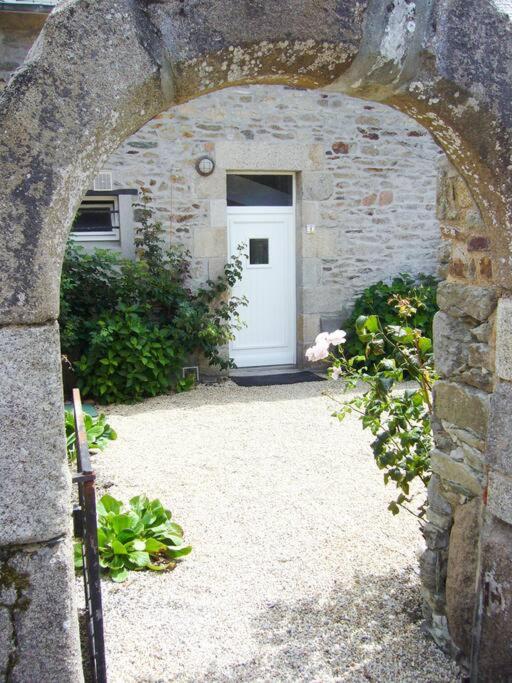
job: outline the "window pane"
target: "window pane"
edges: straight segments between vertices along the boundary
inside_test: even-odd
[[[269,241],[267,238],[249,239],[249,261],[251,265],[263,265],[269,263]]]
[[[249,175],[227,174],[227,206],[293,206],[293,177],[289,175]]]
[[[90,204],[86,202],[82,203],[76,215],[72,230],[74,232],[111,232],[113,225],[114,203],[110,201],[106,202],[96,202]]]

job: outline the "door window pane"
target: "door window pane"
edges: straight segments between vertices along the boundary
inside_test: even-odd
[[[253,175],[227,174],[227,206],[293,206],[293,177],[289,175]]]
[[[269,242],[268,238],[251,238],[249,241],[249,261],[251,265],[265,265],[269,264]]]

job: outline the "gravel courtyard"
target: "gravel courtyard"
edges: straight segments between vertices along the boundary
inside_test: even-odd
[[[421,538],[416,520],[405,512],[395,518],[385,509],[394,491],[382,484],[382,475],[373,464],[368,438],[354,417],[341,424],[329,415],[333,404],[322,392],[336,388],[332,381],[263,388],[242,388],[228,382],[221,386],[201,387],[189,393],[152,399],[136,406],[110,408],[107,413],[120,438],[95,458],[100,488],[123,500],[142,492],[162,499],[182,525],[194,551],[170,573],[133,573],[125,584],[103,583],[109,680],[113,683],[188,681],[269,681],[440,682],[458,680],[456,667],[422,634],[417,561]]]

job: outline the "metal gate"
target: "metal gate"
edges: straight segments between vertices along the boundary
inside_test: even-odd
[[[93,683],[107,683],[106,666],[100,574],[97,527],[95,480],[95,474],[92,470],[79,389],[73,389],[73,406],[75,426],[77,474],[73,476],[73,482],[78,484],[79,504],[73,511],[75,536],[82,539],[83,572],[86,608],[87,629],[91,674]]]

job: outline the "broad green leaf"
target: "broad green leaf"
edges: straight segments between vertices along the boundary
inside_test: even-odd
[[[118,514],[113,516],[110,522],[111,525],[116,534],[120,534],[124,530],[132,530],[133,521],[132,517],[128,514]]]
[[[177,548],[169,547],[166,554],[170,557],[173,558],[177,558],[182,557],[188,555],[192,551],[192,547],[190,546],[185,546],[187,547]]]
[[[117,570],[112,570],[111,575],[112,580],[115,582],[124,582],[128,577],[128,571],[125,567],[121,569]]]
[[[118,555],[128,555],[128,552],[124,544],[117,540],[113,540],[111,544],[112,549],[115,554]]]
[[[153,538],[150,538],[145,541],[143,550],[144,549],[151,554],[158,553],[167,549],[167,545]]]
[[[418,341],[418,346],[420,350],[422,353],[426,353],[431,350],[432,346],[432,340],[426,337],[421,337]]]
[[[110,512],[117,514],[121,511],[122,507],[122,502],[117,500],[108,494],[104,494],[101,498],[98,504],[98,514],[104,514]],[[102,509],[105,512],[101,512]]]
[[[129,553],[129,560],[135,564],[139,567],[143,567],[147,566],[150,562],[150,558],[149,553],[142,551],[134,551]]]
[[[365,326],[366,328],[369,332],[377,332],[379,329],[379,319],[377,315],[371,315],[366,318]]]
[[[74,543],[74,566],[77,570],[83,568],[82,542],[78,541]]]

